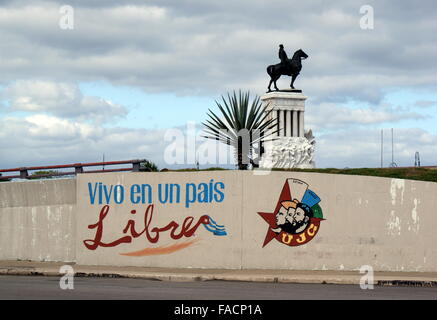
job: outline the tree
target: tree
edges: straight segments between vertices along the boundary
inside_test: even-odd
[[[240,170],[247,170],[248,164],[254,160],[254,154],[260,154],[260,146],[262,142],[269,140],[272,135],[278,132],[278,130],[271,130],[278,127],[276,117],[269,117],[271,110],[267,111],[267,105],[263,107],[259,97],[257,95],[250,103],[250,92],[243,93],[239,91],[238,97],[234,90],[233,95],[227,94],[227,99],[221,95],[222,102],[214,101],[221,112],[222,119],[209,109],[207,115],[209,117],[203,125],[205,126],[205,138],[216,140],[231,146],[235,147],[235,153],[236,161]]]
[[[40,170],[42,171],[37,171],[33,172],[29,178],[30,179],[48,178],[52,178],[59,175],[59,171],[55,170]]]
[[[151,161],[147,160],[146,160],[140,163],[140,171],[153,172],[157,172],[159,171],[157,165]]]

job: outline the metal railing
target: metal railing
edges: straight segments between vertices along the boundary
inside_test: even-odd
[[[114,161],[105,162],[81,163],[48,166],[28,167],[24,167],[8,169],[0,169],[0,180],[8,180],[16,178],[27,179],[33,179],[49,177],[73,175],[80,173],[97,173],[131,171],[136,172],[140,171],[140,163],[147,160],[141,159],[136,160]],[[74,171],[55,171],[39,174],[32,174],[32,172],[45,171],[50,170],[69,169],[74,167]],[[106,169],[105,166],[123,165],[127,164],[131,164],[131,168],[122,168]],[[84,170],[85,167],[96,167],[101,165],[102,169],[98,170]],[[14,175],[3,175],[3,173],[17,173]]]

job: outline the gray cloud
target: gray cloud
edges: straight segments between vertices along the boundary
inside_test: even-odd
[[[437,101],[429,100],[418,100],[420,101],[416,101],[414,105],[421,108],[426,108],[430,107],[435,106],[437,105]]]
[[[321,135],[317,140],[316,164],[323,163],[323,167],[336,167],[340,168],[351,167],[376,167],[380,166],[381,153],[381,129],[353,129],[342,130]],[[435,165],[435,155],[437,152],[437,135],[429,133],[425,130],[417,128],[411,128],[407,129],[394,129],[394,161],[399,166],[414,166],[414,157],[416,151],[420,152],[422,166],[431,165]],[[384,155],[384,166],[387,167],[391,164],[391,138],[389,130],[385,130]]]
[[[45,115],[35,115],[24,118],[10,118],[0,119],[0,149],[5,150],[13,150],[15,151],[2,153],[1,159],[2,167],[11,167],[44,165],[83,162],[91,162],[100,161],[105,153],[106,161],[145,158],[158,162],[162,166],[163,152],[165,145],[163,138],[164,130],[153,130],[118,128],[107,128]]]
[[[308,127],[317,128],[317,130],[327,130],[325,129],[343,130],[352,126],[355,127],[358,125],[364,126],[371,125],[376,125],[384,123],[393,123],[405,120],[418,120],[425,119],[426,116],[409,110],[408,108],[395,107],[388,105],[382,105],[372,108],[353,108],[341,106],[330,103],[323,103],[319,105],[315,104],[307,107],[306,116],[306,122]]]
[[[83,162],[93,162],[101,160],[104,153],[107,161],[114,160],[146,158],[157,163],[160,168],[169,167],[194,167],[193,163],[177,166],[167,164],[164,160],[164,153],[172,141],[166,141],[164,137],[167,129],[156,130],[117,128],[106,128],[72,120],[68,120],[44,115],[35,115],[24,118],[11,118],[0,119],[0,149],[15,151],[2,153],[1,162],[3,168]],[[316,137],[317,141],[316,164],[320,167],[378,167],[380,163],[380,129],[356,128],[352,127],[346,130],[339,130],[322,134]],[[414,164],[414,156],[416,151],[420,152],[422,165],[435,165],[434,159],[437,152],[437,136],[422,129],[414,128],[410,129],[395,129],[394,142],[395,162],[400,166],[410,166]],[[390,133],[386,128],[385,133],[384,166],[388,166],[391,161]],[[179,129],[182,135],[187,136],[186,127],[174,128]],[[196,143],[198,149],[203,141]],[[226,166],[226,163],[220,163],[219,166]]]
[[[58,28],[60,1],[36,1],[31,6],[21,1],[8,1],[9,5],[1,9],[2,17],[0,24],[2,38],[7,40],[0,45],[2,59],[0,66],[4,83],[17,78],[34,78],[41,77],[74,81],[106,80],[112,83],[135,86],[149,92],[173,92],[187,94],[215,94],[240,87],[250,89],[254,92],[264,92],[267,82],[266,65],[277,62],[277,45],[283,42],[290,54],[301,46],[310,56],[297,83],[315,98],[324,101],[343,101],[350,98],[376,103],[380,102],[384,94],[383,89],[391,86],[402,87],[426,86],[435,89],[437,67],[432,62],[437,52],[437,44],[431,41],[437,23],[434,18],[436,9],[432,1],[421,1],[420,5],[387,1],[368,1],[375,9],[375,30],[365,31],[359,28],[361,2],[339,1],[331,4],[321,1],[302,2],[294,1],[235,1],[231,2],[179,1],[127,1],[123,3],[112,1],[69,1],[75,9],[75,29],[66,31]]]
[[[185,125],[169,129],[148,129],[110,128],[72,119],[67,119],[41,114],[36,114],[24,118],[14,117],[0,118],[0,149],[15,151],[2,153],[0,163],[0,168],[12,168],[24,166],[52,165],[83,162],[100,162],[104,153],[106,161],[117,160],[142,159],[146,158],[154,162],[161,168],[193,168],[198,160],[203,168],[212,166],[233,167],[233,152],[226,153],[228,160],[221,155],[223,162],[217,163],[218,155],[213,158],[212,162],[207,162],[209,150],[217,151],[216,145],[208,149],[207,144],[211,141],[201,138],[202,128],[197,125],[193,129],[196,137],[194,144],[190,144],[191,140],[187,137],[192,136]],[[181,162],[169,163],[167,159],[172,160],[177,155],[173,154],[176,149],[182,155]],[[219,149],[223,151],[223,144]]]
[[[435,1],[425,0],[419,2],[365,1],[375,8],[375,29],[366,31],[359,28],[361,1],[343,0],[329,3],[322,0],[307,1],[277,0],[228,1],[180,0],[68,1],[75,9],[75,30],[60,30],[59,25],[59,9],[63,2],[36,0],[0,1],[0,84],[6,86],[2,98],[8,100],[9,110],[31,112],[26,118],[0,117],[0,148],[16,152],[2,153],[1,160],[2,166],[28,165],[25,159],[32,159],[32,163],[46,164],[46,158],[54,162],[95,161],[104,153],[111,159],[136,158],[143,155],[162,164],[163,131],[140,130],[125,128],[104,128],[102,122],[127,115],[127,108],[96,97],[84,96],[75,84],[84,81],[106,81],[112,84],[133,86],[150,93],[167,93],[217,96],[231,90],[242,88],[261,95],[266,89],[269,80],[265,70],[267,65],[278,62],[277,52],[278,44],[283,42],[289,55],[301,47],[311,56],[304,63],[303,70],[296,83],[309,97],[307,111],[308,127],[320,129],[317,147],[318,165],[339,167],[379,165],[379,130],[370,128],[389,122],[399,122],[408,119],[419,120],[426,116],[416,113],[412,107],[433,107],[433,101],[423,100],[408,108],[389,106],[383,104],[385,93],[392,88],[413,90],[418,88],[436,91],[437,77],[437,44],[433,33],[437,26]],[[400,163],[411,165],[415,151],[420,151],[424,163],[437,153],[435,135],[420,129],[409,128],[397,131],[397,149]],[[373,106],[354,109],[346,107],[349,100]],[[279,87],[288,87],[290,80],[284,78],[279,81]]]
[[[58,83],[47,81],[36,81],[22,80],[16,82],[2,91],[1,95],[9,104],[9,111],[21,111],[37,113],[44,112],[57,116],[68,118],[75,118],[100,122],[104,122],[126,116],[127,112],[125,107],[97,97],[83,95],[77,85],[70,83]]]

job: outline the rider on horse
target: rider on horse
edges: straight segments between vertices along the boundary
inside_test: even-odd
[[[291,76],[291,70],[290,70],[293,63],[288,57],[284,49],[284,47],[281,43],[279,46],[279,50],[278,54],[279,58],[281,61],[281,66],[284,71],[284,73],[290,76]]]
[[[288,57],[284,49],[284,47],[281,43],[279,46],[279,51],[278,56],[279,54],[279,59],[281,60],[281,64],[285,66],[287,65],[288,61]]]

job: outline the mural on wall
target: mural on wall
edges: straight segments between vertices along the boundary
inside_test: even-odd
[[[263,245],[264,248],[268,243],[274,239],[288,246],[299,246],[307,243],[315,237],[320,228],[321,221],[325,220],[323,217],[322,209],[319,204],[321,200],[316,193],[308,189],[308,184],[300,180],[290,178],[285,181],[277,203],[274,212],[257,212],[268,224],[268,230]]]
[[[227,236],[225,226],[219,224],[210,216],[206,214],[200,215],[197,219],[191,215],[179,220],[171,220],[161,225],[157,225],[153,219],[157,212],[155,202],[164,205],[183,205],[187,209],[195,203],[219,203],[223,201],[225,196],[224,190],[225,186],[223,182],[216,182],[212,179],[207,183],[198,184],[188,183],[184,185],[176,184],[158,184],[155,190],[150,184],[134,184],[127,186],[121,184],[111,185],[106,185],[100,182],[88,183],[87,188],[89,200],[89,205],[99,208],[95,223],[86,226],[93,234],[92,238],[83,240],[84,246],[89,250],[93,251],[99,248],[107,248],[116,247],[122,244],[131,244],[135,239],[150,244],[145,248],[133,251],[118,253],[123,256],[137,257],[155,255],[169,254],[188,247],[200,240],[196,235],[196,231],[204,229],[215,236]],[[130,213],[126,215],[127,219],[123,225],[114,230],[113,225],[108,222],[112,214],[111,207],[126,203],[132,206]],[[164,235],[175,243],[164,245],[159,245],[160,240]],[[105,227],[108,223],[112,227]]]

